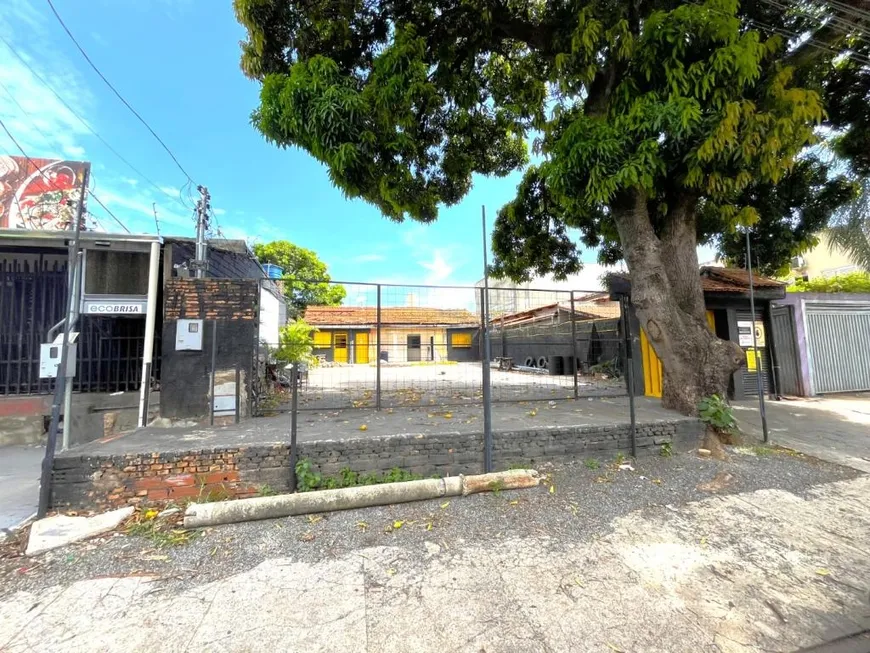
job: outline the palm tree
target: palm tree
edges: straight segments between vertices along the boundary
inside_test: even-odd
[[[832,221],[828,229],[830,250],[840,249],[847,253],[857,265],[866,271],[870,273],[870,179],[864,178],[859,181],[860,190],[855,200],[844,208]]]

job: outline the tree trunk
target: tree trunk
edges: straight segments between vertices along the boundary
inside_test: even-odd
[[[743,352],[736,343],[719,339],[708,327],[696,251],[695,198],[688,196],[680,197],[669,210],[661,238],[656,235],[649,218],[645,196],[634,191],[623,195],[613,206],[613,213],[631,278],[631,301],[640,323],[663,365],[664,379],[662,404],[687,415],[697,414],[699,400],[712,394],[727,395],[730,377],[744,362]]]

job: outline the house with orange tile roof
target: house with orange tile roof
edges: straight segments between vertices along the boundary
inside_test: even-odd
[[[479,328],[480,319],[473,313],[464,309],[448,309],[406,306],[381,308],[379,317],[377,308],[349,306],[309,306],[304,313],[304,320],[315,329],[313,354],[328,362],[340,364],[373,364],[379,356],[384,363],[401,363],[463,361],[480,361]]]

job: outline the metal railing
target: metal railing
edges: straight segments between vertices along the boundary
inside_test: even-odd
[[[333,306],[310,303],[296,314],[314,329],[312,345],[300,365],[299,409],[330,410],[349,408],[389,409],[483,403],[483,328],[490,329],[490,383],[492,402],[555,401],[564,399],[625,396],[627,367],[621,304],[601,291],[540,290],[523,288],[490,288],[488,295],[481,287],[372,284],[353,282],[280,282],[291,309],[314,297],[340,298],[341,303]],[[254,414],[289,409],[289,392],[281,396],[281,387],[290,387],[285,362],[274,361],[292,350],[292,342],[282,341],[277,324],[261,321]],[[484,302],[489,302],[489,324],[484,324]]]

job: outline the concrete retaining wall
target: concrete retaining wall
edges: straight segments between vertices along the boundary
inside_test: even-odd
[[[164,453],[105,456],[72,456],[64,453],[56,457],[52,503],[56,508],[100,509],[144,502],[155,503],[204,497],[221,498],[255,496],[264,484],[279,492],[288,491],[289,445],[281,444]],[[483,434],[406,435],[307,442],[299,444],[299,458],[309,458],[317,470],[326,475],[335,475],[345,466],[359,473],[384,472],[396,467],[422,475],[449,475],[482,473]],[[606,459],[630,449],[630,428],[628,424],[602,426],[555,427],[494,433],[494,463],[498,470],[516,465],[533,466],[543,462],[555,462],[591,458]],[[637,424],[638,454],[654,454],[668,441],[677,450],[696,445],[703,431],[700,421],[688,419]]]

